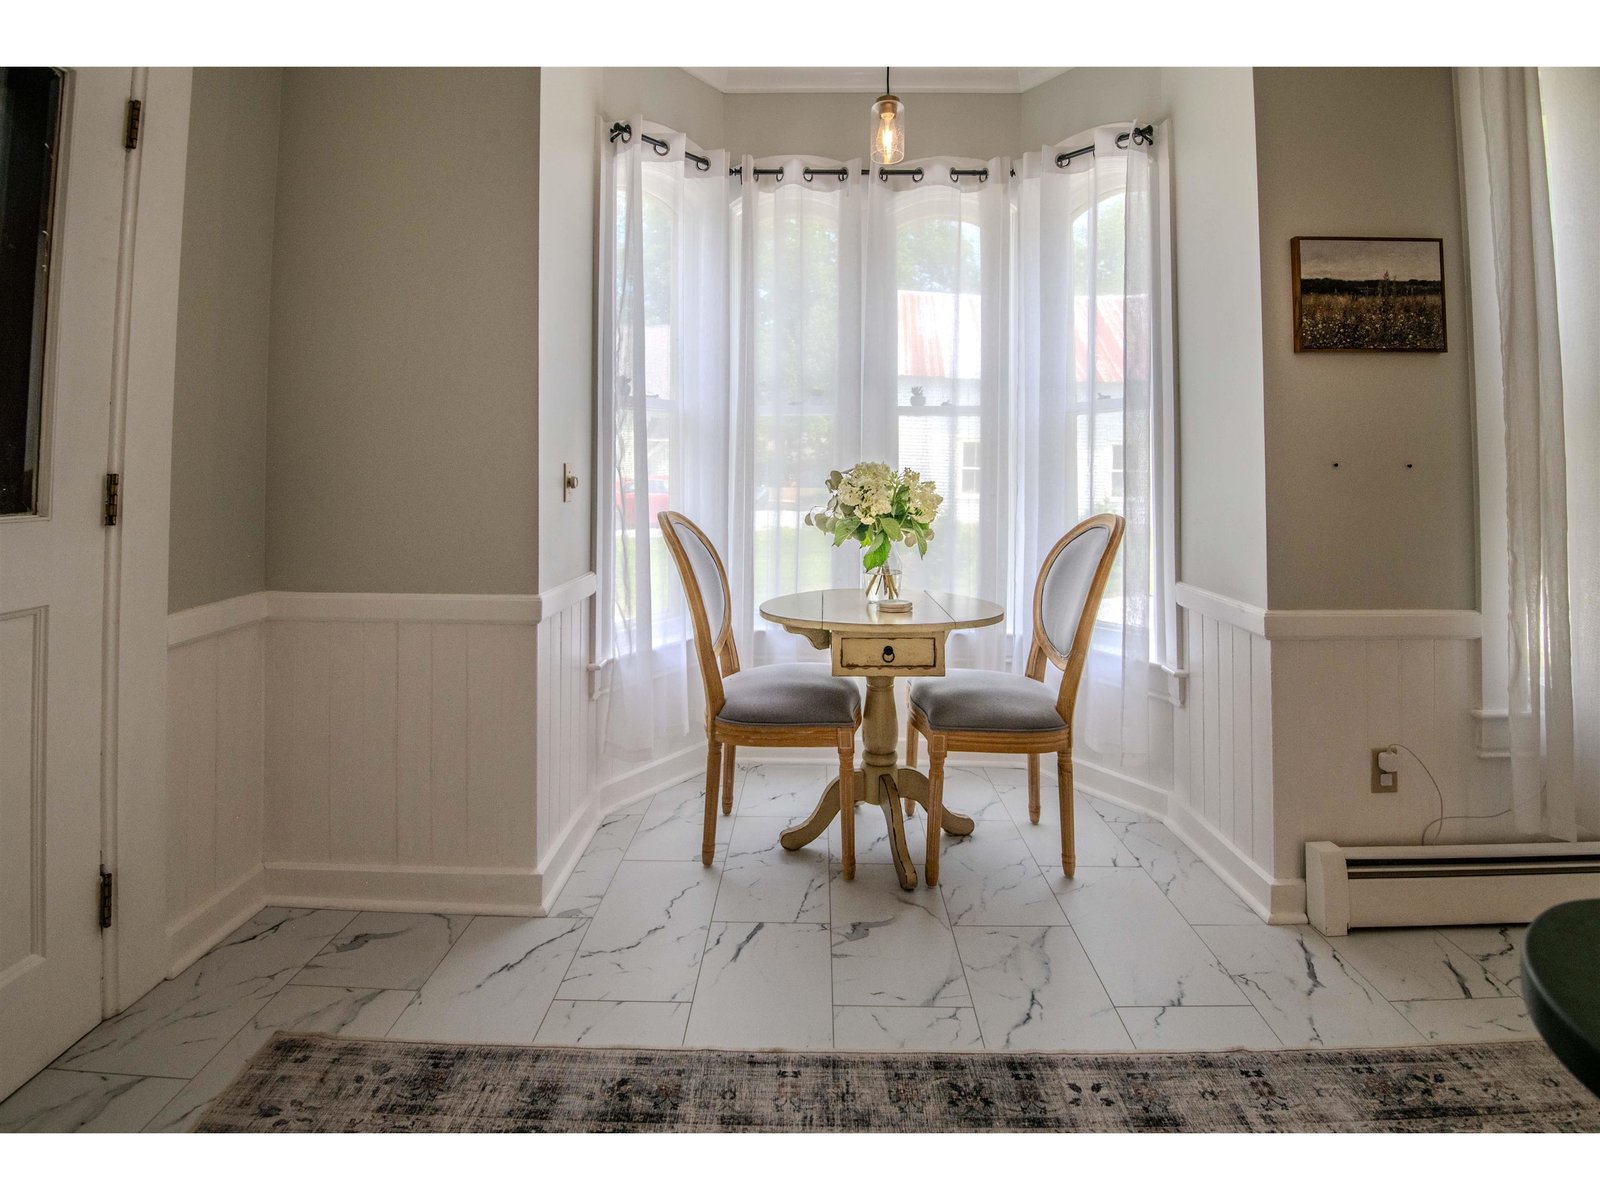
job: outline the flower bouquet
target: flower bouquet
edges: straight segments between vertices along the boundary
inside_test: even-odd
[[[900,570],[891,563],[892,553],[899,546],[916,549],[923,556],[933,535],[932,523],[943,501],[932,481],[924,481],[915,469],[896,472],[885,463],[861,462],[845,472],[832,471],[826,481],[831,495],[824,506],[807,514],[806,523],[833,537],[835,547],[852,539],[864,548],[863,565],[867,572],[865,591],[868,601],[888,611],[908,611],[911,603],[901,598]]]

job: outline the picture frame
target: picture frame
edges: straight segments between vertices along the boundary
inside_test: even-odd
[[[1291,239],[1294,351],[1299,352],[1370,352],[1443,353],[1448,350],[1442,238],[1414,237],[1302,236]]]

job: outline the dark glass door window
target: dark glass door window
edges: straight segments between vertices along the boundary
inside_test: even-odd
[[[0,516],[38,512],[43,410],[44,353],[56,153],[59,145],[62,75],[52,68],[0,67]]]

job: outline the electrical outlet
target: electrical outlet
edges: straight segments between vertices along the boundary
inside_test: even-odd
[[[1391,751],[1389,746],[1373,748],[1371,752],[1371,784],[1370,791],[1374,794],[1393,793],[1398,791],[1398,770],[1384,770],[1380,761],[1381,757]]]

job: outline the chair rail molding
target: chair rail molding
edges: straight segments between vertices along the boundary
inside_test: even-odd
[[[1174,587],[1174,596],[1177,606],[1259,636],[1265,636],[1265,609],[1179,581]]]

